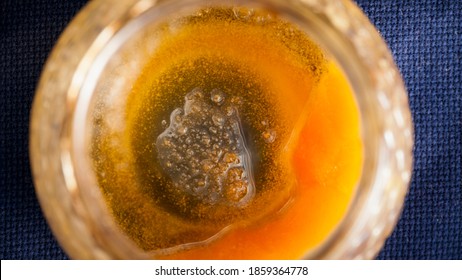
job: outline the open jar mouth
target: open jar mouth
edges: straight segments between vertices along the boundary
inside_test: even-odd
[[[411,174],[413,137],[411,120],[404,86],[387,48],[378,34],[357,7],[347,1],[280,1],[276,0],[230,1],[205,1],[194,0],[176,1],[142,1],[134,0],[115,4],[110,1],[95,1],[89,4],[71,24],[58,43],[48,61],[40,82],[34,104],[31,123],[31,158],[37,192],[45,214],[60,243],[72,258],[155,258],[167,255],[178,250],[178,246],[168,246],[161,252],[142,246],[134,233],[129,233],[120,226],[121,219],[127,219],[125,213],[114,219],[114,208],[108,207],[107,198],[115,190],[100,188],[104,181],[95,159],[102,158],[96,140],[106,141],[110,135],[127,135],[127,127],[135,127],[129,134],[137,134],[141,127],[126,122],[124,109],[129,102],[136,103],[129,96],[147,65],[146,58],[152,55],[162,43],[157,34],[178,31],[188,15],[227,9],[242,21],[252,21],[256,11],[255,21],[281,19],[295,26],[320,46],[322,53],[339,66],[351,87],[360,117],[361,159],[360,176],[342,218],[316,246],[312,247],[301,257],[309,259],[330,258],[374,258],[395,225],[402,206]],[[243,164],[237,166],[244,171],[245,194],[234,200],[201,195],[201,199],[208,199],[208,205],[225,204],[229,206],[225,212],[243,207],[252,196],[251,190],[255,184],[249,174],[254,174]],[[252,160],[246,154],[244,133],[230,128],[226,133],[234,137],[237,158],[245,163]],[[221,113],[220,104],[213,106],[201,99],[195,99],[178,107],[184,110],[182,117],[193,123],[190,129],[199,127],[192,115],[186,115],[187,104],[199,104],[204,107],[204,111]],[[224,96],[231,97],[224,88],[198,89],[187,88],[184,93],[192,96],[199,91],[208,96],[218,92]],[[185,242],[180,249],[184,250],[209,244],[219,237],[213,234],[201,241]],[[174,120],[153,137],[153,142],[168,139],[160,135],[172,135]],[[226,220],[227,216],[211,211],[198,214],[209,217],[216,215],[216,221]],[[243,127],[239,118],[228,116],[223,122]],[[165,160],[162,171],[179,180],[181,174],[170,173]],[[239,116],[246,112],[235,103],[230,103]],[[275,134],[272,128],[261,133],[271,139]],[[155,152],[158,158],[169,148],[165,147]],[[223,176],[210,176],[211,180],[225,180]],[[270,16],[265,19],[260,17],[259,10]],[[194,220],[194,213],[189,213],[188,220]],[[227,231],[230,227],[222,226],[220,232]],[[229,152],[233,146],[220,147]],[[184,186],[187,181],[182,180],[178,185]],[[170,107],[169,116],[175,115]],[[202,114],[204,120],[210,116]],[[104,122],[104,130],[99,125]]]

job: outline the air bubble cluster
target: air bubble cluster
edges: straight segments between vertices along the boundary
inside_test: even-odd
[[[188,195],[207,205],[223,205],[243,207],[254,197],[255,189],[251,163],[250,152],[246,146],[243,132],[237,109],[231,101],[227,102],[225,94],[216,88],[208,94],[197,88],[187,94],[183,108],[177,108],[170,114],[170,124],[158,137],[156,143],[159,162],[163,169],[171,179],[176,190]]]

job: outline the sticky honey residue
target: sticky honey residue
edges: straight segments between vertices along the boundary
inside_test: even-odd
[[[194,15],[180,18],[160,27],[156,33],[160,41],[130,93],[124,115],[126,130],[122,133],[113,132],[99,119],[94,120],[98,132],[94,137],[93,156],[99,184],[111,212],[122,231],[141,248],[158,258],[281,259],[300,258],[309,250],[322,242],[342,219],[352,198],[360,173],[362,161],[362,146],[359,134],[359,113],[347,81],[337,66],[326,58],[321,49],[296,27],[267,12],[258,10],[217,8],[202,10]]]

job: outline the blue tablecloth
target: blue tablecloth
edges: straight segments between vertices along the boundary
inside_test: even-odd
[[[378,259],[462,259],[462,213],[461,152],[462,116],[461,110],[462,96],[462,2],[457,0],[423,0],[419,1],[403,0],[356,0],[359,5],[376,26],[388,43],[407,85],[412,113],[415,124],[415,163],[412,183],[405,204],[404,211],[396,228],[379,255]],[[68,258],[55,240],[42,214],[34,192],[28,157],[28,134],[29,116],[34,90],[46,58],[61,32],[72,18],[87,1],[80,0],[1,0],[0,5],[0,207],[0,259],[63,259]]]

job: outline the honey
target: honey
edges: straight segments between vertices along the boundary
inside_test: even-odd
[[[178,18],[160,27],[157,33],[159,43],[130,92],[123,118],[126,124],[124,135],[112,135],[101,119],[96,118],[94,122],[98,132],[94,134],[92,153],[100,187],[109,209],[120,228],[139,247],[157,258],[232,259],[297,259],[323,241],[335,228],[345,214],[360,176],[362,161],[359,113],[349,84],[337,65],[297,27],[266,11],[231,8],[202,9],[194,15]]]

